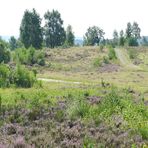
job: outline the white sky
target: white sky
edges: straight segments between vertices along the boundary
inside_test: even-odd
[[[13,35],[15,36],[19,36],[19,29],[22,17],[25,9],[30,9],[35,8],[43,19],[44,14],[47,10],[52,11],[50,10],[54,9],[58,10],[61,14],[61,16],[64,21],[65,28],[69,24],[71,24],[75,33],[75,36],[79,37],[83,37],[88,27],[94,25],[98,26],[104,30],[106,34],[105,37],[110,38],[112,37],[113,30],[116,29],[118,31],[125,28],[128,21],[132,22],[137,21],[142,31],[140,35],[148,35],[148,15],[147,10],[148,4],[148,0],[0,0],[0,36],[9,36]]]

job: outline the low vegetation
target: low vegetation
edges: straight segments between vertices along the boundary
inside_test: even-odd
[[[25,146],[33,146],[37,147],[41,145],[56,147],[58,146],[63,147],[90,147],[88,146],[96,147],[100,146],[104,147],[108,146],[110,147],[125,146],[129,147],[134,145],[138,147],[146,146],[147,142],[147,121],[148,117],[147,115],[148,111],[145,105],[146,102],[142,96],[134,97],[137,95],[129,89],[121,89],[111,86],[103,87],[106,85],[100,86],[90,86],[84,85],[80,86],[70,85],[69,87],[64,84],[57,84],[46,84],[41,88],[20,89],[18,90],[12,89],[0,90],[1,105],[0,109],[1,109],[0,115],[1,119],[1,131],[0,138],[0,142],[2,145],[13,146],[22,144]],[[20,143],[17,142],[21,139]]]

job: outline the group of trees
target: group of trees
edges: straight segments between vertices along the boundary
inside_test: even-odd
[[[103,29],[100,28],[96,26],[92,26],[94,27],[90,27],[88,28],[86,34],[85,32],[84,41],[84,45],[96,45],[97,44],[98,45],[103,39],[104,41],[104,34],[105,34],[103,30]]]
[[[21,22],[20,29],[20,35],[19,39],[14,39],[16,38],[12,36],[9,41],[9,49],[13,50],[17,48],[23,47],[23,46],[28,49],[31,46],[36,49],[41,49],[42,47],[46,47],[53,48],[59,46],[72,46],[74,45],[75,37],[71,25],[68,25],[66,29],[63,26],[63,21],[59,12],[55,10],[49,11],[47,11],[44,15],[44,19],[45,23],[44,27],[41,26],[42,22],[42,20],[40,16],[36,11],[34,8],[32,11],[27,10],[25,11]],[[140,34],[141,30],[137,22],[135,22],[132,24],[128,21],[127,26],[125,31],[121,30],[119,33],[115,30],[114,29],[113,35],[113,39],[106,39],[104,38],[105,32],[100,27],[96,26],[89,27],[86,32],[83,39],[83,45],[89,46],[110,44],[114,46],[122,46],[126,45],[131,46],[138,46],[138,39],[140,39]],[[143,43],[144,41],[147,46],[148,42],[144,37],[143,39]],[[6,48],[7,45],[4,42]],[[0,41],[1,43],[1,38]]]
[[[20,28],[20,39],[23,44],[24,44],[25,48],[30,48],[28,47],[32,46],[37,49],[39,49],[43,46],[43,42],[44,43],[46,47],[55,48],[53,47],[61,46],[65,44],[69,46],[73,46],[74,44],[74,34],[70,25],[68,26],[66,32],[63,26],[63,21],[59,12],[54,10],[50,12],[48,11],[46,12],[44,16],[45,22],[45,26],[43,27],[41,27],[41,20],[40,16],[36,11],[34,8],[32,11],[26,10],[23,17]],[[11,40],[13,42],[15,46],[15,41]]]
[[[138,46],[138,39],[140,39],[140,35],[141,29],[139,27],[138,23],[136,22],[133,23],[133,25],[129,22],[128,24],[127,22],[127,27],[125,31],[125,34],[123,30],[122,29],[119,33],[115,30],[114,29],[113,35],[113,39],[111,40],[106,39],[105,41],[104,36],[105,32],[100,28],[96,26],[89,27],[87,30],[87,31],[84,36],[84,45],[95,45],[106,44],[110,44],[114,46],[118,46],[116,45],[122,46],[126,45],[131,46]]]
[[[125,32],[125,34],[123,30],[120,31],[119,36],[118,33],[116,30],[114,30],[113,35],[113,43],[114,45],[118,45],[122,46],[126,44],[126,45],[131,46],[138,46],[138,39],[140,39],[140,34],[141,30],[137,22],[134,22],[133,25],[129,22],[128,21],[127,26]]]

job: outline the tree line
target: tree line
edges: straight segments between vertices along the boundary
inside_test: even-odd
[[[25,9],[24,15],[23,15],[20,27],[20,35],[18,40],[14,37],[12,36],[9,41],[9,46],[11,50],[13,50],[17,48],[22,47],[28,48],[32,46],[36,49],[40,49],[44,47],[52,48],[60,46],[74,46],[75,36],[71,25],[70,25],[65,29],[63,26],[64,21],[62,20],[61,15],[57,10],[47,11],[44,15],[44,19],[45,23],[44,27],[41,26],[42,20],[40,16],[35,9],[30,10],[32,11],[26,10]],[[122,46],[126,45],[131,46],[138,46],[138,41],[140,37],[141,30],[137,22],[133,22],[133,24],[132,25],[129,21],[125,30],[126,31],[120,30],[122,31],[118,32],[114,29],[113,35],[113,39],[105,39],[104,37],[105,33],[103,29],[97,26],[95,26],[89,27],[83,37],[83,45],[87,46],[111,44],[113,46]],[[143,38],[143,42],[147,42],[145,38]]]

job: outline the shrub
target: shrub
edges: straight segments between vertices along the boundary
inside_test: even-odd
[[[35,81],[36,81],[35,74],[31,71],[27,70],[24,66],[18,65],[20,66],[17,66],[15,74],[14,78],[15,76],[14,80],[17,87],[22,87],[27,88],[32,87]]]
[[[27,50],[24,48],[19,48],[15,50],[14,58],[13,56],[14,61],[18,62],[22,64],[27,64],[28,57],[27,56]]]
[[[108,64],[109,64],[109,58],[107,56],[103,56],[103,63]]]
[[[0,87],[8,87],[10,83],[9,82],[10,71],[9,67],[4,64],[1,64],[0,67]]]
[[[4,64],[1,64],[0,67],[0,87],[9,87],[11,83],[12,84],[16,85],[18,87],[23,87],[27,88],[32,87],[36,80],[36,76],[34,72],[30,71],[24,67],[20,65],[15,69],[14,70],[12,69],[8,66]]]
[[[5,49],[5,47],[3,43],[0,43],[0,64],[1,62],[8,63],[10,60],[10,52],[9,51]]]
[[[109,48],[109,51],[108,56],[110,60],[112,60],[117,59],[116,54],[114,48]]]
[[[45,64],[45,53],[42,51],[37,51],[35,56],[36,58],[36,63],[40,65],[40,66],[44,66]]]
[[[30,49],[26,49],[27,51],[27,64],[31,64],[29,65],[35,64],[37,60],[36,61],[35,52],[36,52],[34,48],[32,47],[28,48]]]
[[[15,51],[14,58],[15,61],[21,63],[21,64],[25,64],[29,65],[36,64],[36,63],[42,66],[46,65],[45,64],[45,53],[44,53],[41,51],[37,51],[32,47],[28,48],[30,49],[26,49],[24,48],[18,49]]]
[[[41,66],[44,66],[45,64],[45,59],[43,58],[41,59],[39,59],[37,63]]]
[[[100,67],[102,65],[102,61],[101,58],[95,58],[93,62],[94,67]]]

